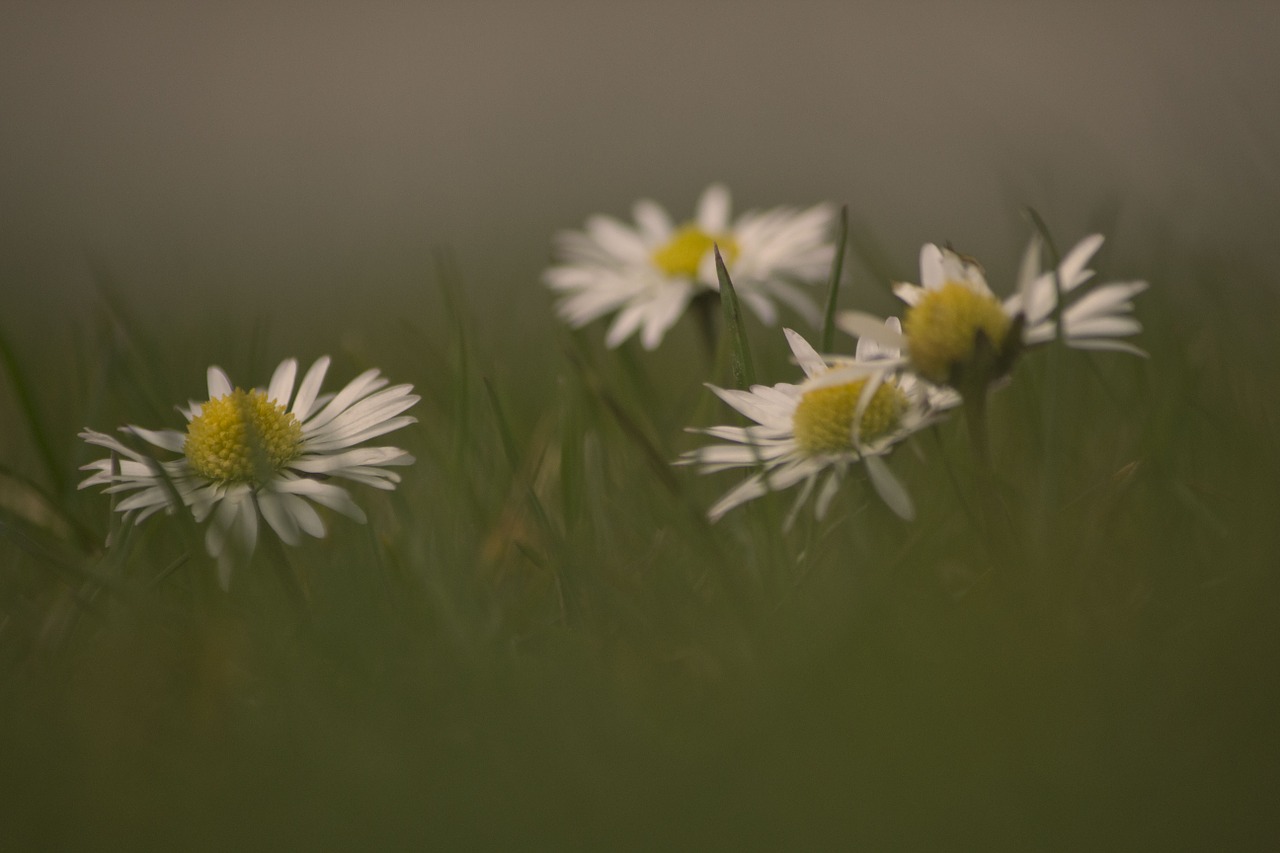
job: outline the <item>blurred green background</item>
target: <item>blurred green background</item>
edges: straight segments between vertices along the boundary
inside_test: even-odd
[[[0,455],[7,499],[0,550],[0,848],[19,849],[679,848],[683,849],[1270,849],[1277,837],[1280,636],[1277,285],[1270,268],[1280,208],[1280,11],[1274,3],[650,3],[623,9],[581,2],[177,4],[8,2],[0,34],[0,330],[12,354],[0,376]],[[886,277],[914,277],[919,244],[948,241],[983,260],[1002,293],[1030,230],[1021,208],[1036,207],[1064,247],[1094,228],[1106,232],[1102,278],[1152,281],[1137,307],[1151,361],[1066,353],[1053,368],[1030,358],[992,405],[996,456],[1022,559],[999,559],[963,510],[975,484],[961,430],[953,425],[893,460],[922,509],[917,525],[896,523],[854,478],[829,521],[778,534],[785,496],[706,527],[698,515],[732,480],[656,471],[693,441],[681,428],[727,420],[699,387],[709,371],[690,328],[678,328],[655,356],[601,350],[598,329],[566,334],[540,281],[554,232],[649,195],[682,216],[713,180],[731,185],[738,208],[847,201],[855,233],[844,303],[889,312]],[[219,362],[241,383],[263,383],[281,357],[335,354],[335,383],[372,364],[422,390],[421,426],[396,439],[420,457],[394,496],[360,494],[372,518],[283,556],[263,551],[225,600],[201,585],[210,569],[176,527],[153,522],[123,550],[97,552],[108,525],[105,498],[74,492],[82,426],[171,425],[172,404],[203,393],[204,367]],[[751,327],[762,380],[791,379],[777,333]],[[11,510],[25,480],[48,496],[73,530]],[[300,609],[272,568],[305,571],[312,598]],[[14,375],[21,373],[39,419],[34,431]]]

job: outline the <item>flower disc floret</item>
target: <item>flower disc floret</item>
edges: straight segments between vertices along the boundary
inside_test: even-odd
[[[702,258],[717,244],[726,263],[732,264],[739,251],[735,240],[728,234],[713,236],[691,222],[678,229],[668,242],[653,251],[651,258],[655,266],[668,276],[693,278],[697,276]]]
[[[262,390],[246,391],[237,387],[232,393],[209,401],[202,406],[200,412],[188,425],[183,451],[193,470],[205,478],[219,482],[261,483],[263,474],[274,473],[301,454],[302,428],[296,416],[271,399]]]
[[[864,378],[850,383],[816,388],[804,394],[797,404],[793,417],[793,431],[797,445],[804,453],[813,456],[854,451],[852,427],[859,401],[868,380]],[[859,423],[859,441],[872,441],[889,433],[898,426],[907,403],[905,395],[890,381],[884,381],[872,394]]]
[[[949,382],[954,366],[966,364],[973,358],[978,334],[982,333],[997,352],[1002,348],[1011,323],[1010,318],[998,300],[988,293],[982,293],[961,283],[949,281],[941,287],[925,291],[917,303],[907,311],[903,323],[909,357],[916,370],[927,379],[939,383]]]

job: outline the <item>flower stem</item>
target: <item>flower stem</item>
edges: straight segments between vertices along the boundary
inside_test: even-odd
[[[973,453],[980,469],[984,472],[984,476],[990,476],[991,464],[989,438],[987,419],[987,393],[985,388],[980,390],[968,392],[963,395],[963,411]]]

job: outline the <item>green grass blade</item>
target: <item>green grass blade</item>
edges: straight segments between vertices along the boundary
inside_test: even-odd
[[[511,476],[516,476],[519,468],[520,454],[514,434],[511,429],[497,395],[496,390],[488,377],[483,377],[483,382],[486,392],[495,420],[495,424],[505,457],[509,466]]]
[[[755,383],[755,378],[746,334],[742,319],[740,304],[718,247],[714,248],[717,275],[719,282],[725,329],[730,338],[730,368],[735,386],[744,389]]]
[[[833,350],[834,342],[835,320],[838,296],[849,232],[848,221],[848,204],[841,207],[840,218],[840,230],[832,267],[821,335],[821,353],[828,353]]]
[[[37,453],[49,477],[55,493],[61,493],[64,489],[66,482],[63,470],[49,441],[49,432],[41,417],[29,381],[5,335],[0,331],[0,360],[9,376],[18,405],[35,445]]]

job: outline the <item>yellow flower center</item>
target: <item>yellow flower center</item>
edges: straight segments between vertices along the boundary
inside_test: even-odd
[[[903,326],[911,362],[919,373],[932,381],[941,383],[949,381],[954,366],[967,363],[973,358],[977,335],[982,332],[995,350],[1001,349],[1011,321],[999,302],[992,295],[977,292],[960,283],[949,281],[939,289],[926,291],[917,304],[906,311]]]
[[[793,414],[793,432],[800,449],[810,455],[830,454],[853,451],[852,425],[859,400],[868,380],[864,378],[850,383],[817,388],[802,395]],[[884,381],[873,393],[860,421],[859,438],[864,443],[880,437],[896,428],[907,403],[905,396],[892,381]]]
[[[723,258],[728,266],[738,257],[739,247],[731,234],[711,235],[690,222],[682,226],[666,244],[652,252],[652,261],[666,276],[695,278],[702,259],[714,244],[718,244]]]
[[[184,448],[185,455],[193,470],[202,477],[217,481],[263,483],[286,463],[301,454],[302,428],[296,417],[281,405],[271,401],[263,390],[245,391],[237,387],[232,393],[205,403],[200,414],[189,423]]]

